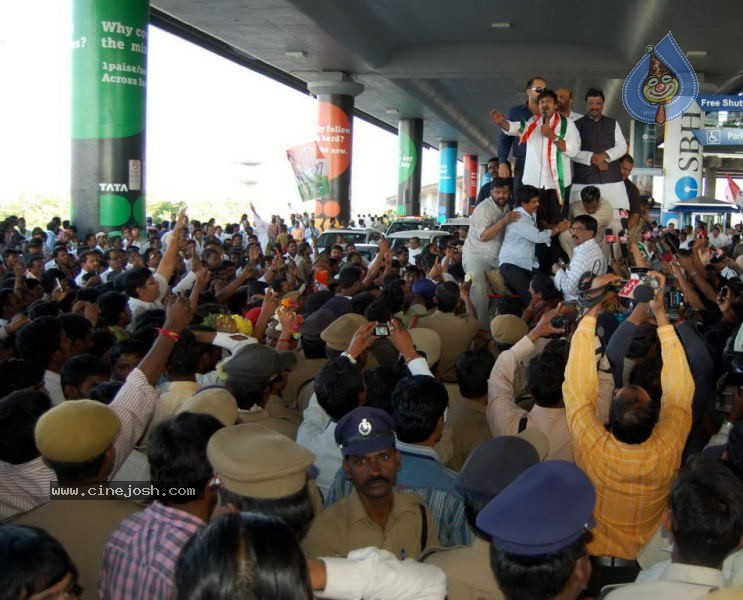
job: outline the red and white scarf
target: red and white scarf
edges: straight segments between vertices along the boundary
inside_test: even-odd
[[[548,139],[547,154],[549,165],[559,204],[562,205],[565,192],[563,158],[562,153],[555,142],[565,138],[567,127],[567,118],[563,117],[555,110],[548,124],[550,128],[556,135],[555,141]],[[519,130],[520,134],[519,143],[521,144],[526,143],[536,129],[542,125],[542,115],[535,115],[528,121],[522,120]]]

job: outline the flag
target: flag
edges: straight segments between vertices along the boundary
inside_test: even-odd
[[[727,177],[728,186],[725,191],[725,200],[730,203],[738,206],[739,207],[743,207],[743,192],[740,187],[736,184],[730,176]]]
[[[324,199],[328,194],[327,161],[316,142],[310,142],[302,145],[287,149],[286,153],[295,175],[300,196],[303,202]]]

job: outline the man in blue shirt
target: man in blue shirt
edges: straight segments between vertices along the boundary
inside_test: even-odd
[[[536,212],[539,206],[539,190],[533,186],[527,185],[518,188],[516,199],[519,205],[514,211],[521,213],[521,218],[511,223],[507,226],[499,258],[501,274],[509,288],[519,295],[523,305],[527,306],[531,299],[529,287],[534,269],[538,267],[538,263],[535,258],[535,245],[541,243],[550,244],[551,238],[568,229],[570,222],[564,219],[547,229],[539,230],[536,224]]]
[[[526,145],[519,144],[519,140],[502,132],[498,141],[498,177],[507,178],[511,176],[508,164],[508,156],[512,153],[514,160],[513,189],[514,197],[517,190],[521,185],[526,155]],[[532,77],[526,84],[527,102],[511,108],[507,115],[508,121],[527,121],[540,112],[538,105],[538,96],[548,85],[542,77]]]

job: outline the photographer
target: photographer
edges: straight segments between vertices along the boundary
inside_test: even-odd
[[[597,502],[594,514],[597,526],[588,548],[592,556],[593,570],[589,593],[596,593],[606,584],[634,581],[640,567],[635,561],[638,550],[650,539],[664,515],[672,480],[679,465],[692,420],[691,407],[695,384],[681,343],[666,315],[663,296],[665,276],[653,272],[660,284],[649,304],[657,323],[663,363],[660,379],[662,397],[659,408],[643,387],[632,385],[619,388],[611,404],[608,428],[596,415],[596,400],[598,390],[598,373],[594,367],[596,319],[602,305],[601,301],[593,302],[573,335],[563,386],[563,398],[576,464],[584,470],[596,487]],[[590,295],[601,297],[618,278],[608,275],[593,279]]]

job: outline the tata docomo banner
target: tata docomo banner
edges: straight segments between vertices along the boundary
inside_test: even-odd
[[[146,69],[149,4],[148,0],[75,0],[73,7],[72,73],[72,218],[81,231],[114,230],[128,224],[145,224],[144,170],[147,73]]]

